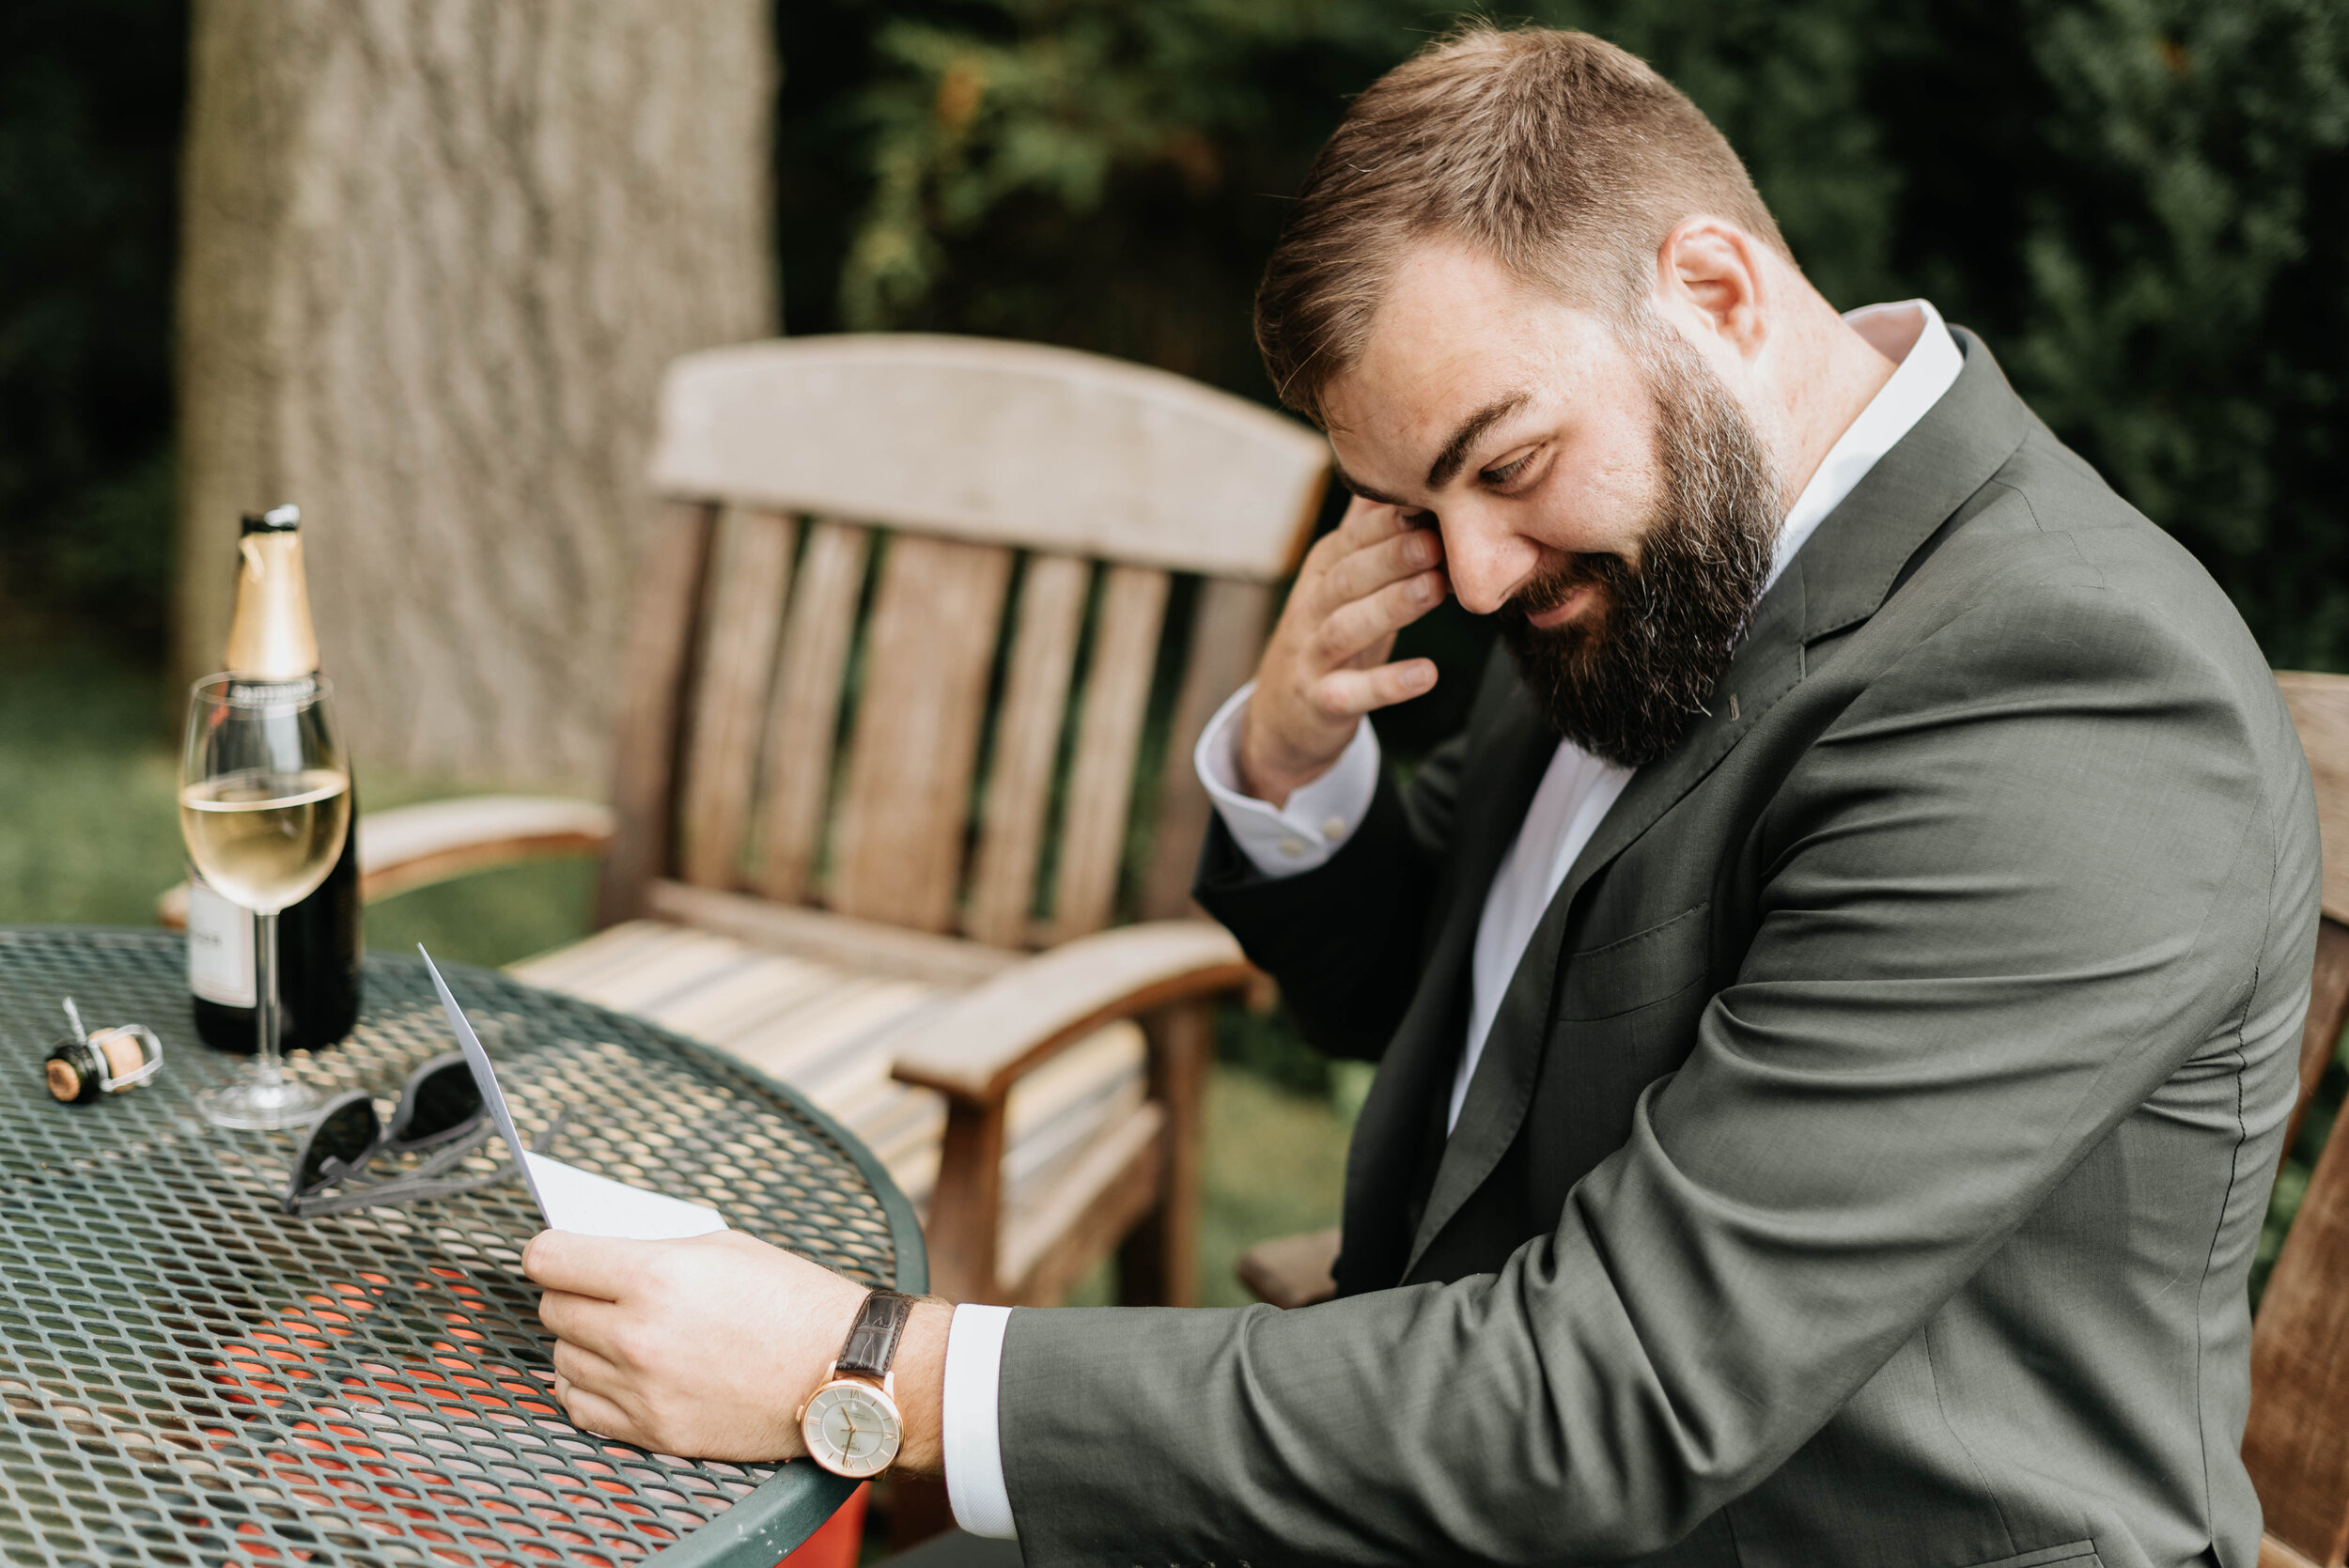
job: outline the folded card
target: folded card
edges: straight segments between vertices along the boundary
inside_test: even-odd
[[[526,1186],[548,1228],[592,1235],[633,1239],[676,1239],[713,1233],[729,1227],[715,1208],[616,1182],[525,1149],[488,1055],[423,945],[418,944],[450,1024],[501,1138],[515,1156]]]

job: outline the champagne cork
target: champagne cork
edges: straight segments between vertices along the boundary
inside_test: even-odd
[[[70,1037],[58,1045],[44,1062],[44,1080],[51,1095],[61,1102],[85,1102],[96,1099],[102,1093],[119,1093],[145,1081],[161,1063],[160,1043],[151,1032],[135,1024],[101,1030],[81,1038]]]
[[[60,1056],[52,1056],[45,1063],[45,1076],[48,1089],[54,1097],[62,1102],[70,1102],[80,1097],[84,1079],[75,1066]]]

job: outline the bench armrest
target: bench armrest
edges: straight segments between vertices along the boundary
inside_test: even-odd
[[[1246,986],[1254,975],[1233,937],[1219,925],[1200,921],[1166,921],[1131,925],[1075,939],[1015,965],[966,993],[930,1018],[896,1055],[892,1075],[900,1081],[939,1091],[954,1103],[998,1109],[1017,1080],[1073,1043],[1110,1022],[1153,1011],[1173,1002]]]
[[[444,880],[532,859],[600,852],[614,835],[614,814],[599,803],[550,797],[473,796],[364,813],[356,825],[362,901],[369,903]],[[168,927],[185,926],[187,888],[180,883],[158,898],[158,919]]]
[[[1201,1091],[1212,1042],[1211,996],[1246,987],[1254,975],[1231,935],[1206,922],[1168,921],[1125,927],[1072,940],[988,977],[927,1020],[895,1056],[893,1077],[945,1095],[947,1117],[927,1232],[933,1288],[957,1300],[1018,1300],[1055,1295],[1037,1282],[1057,1265],[1028,1245],[1006,1251],[1002,1198],[1007,1097],[1016,1081],[1105,1024],[1140,1016],[1150,1039],[1151,1104],[1128,1130],[1145,1140],[1129,1151],[1112,1151],[1120,1172],[1087,1213],[1112,1238],[1155,1205],[1159,1218],[1140,1227],[1126,1250],[1163,1299],[1180,1300],[1188,1289],[1197,1177]],[[999,1279],[999,1262],[1012,1256],[1023,1279]]]
[[[1340,1249],[1340,1230],[1334,1229],[1268,1239],[1247,1249],[1236,1268],[1241,1282],[1268,1304],[1285,1310],[1330,1300],[1336,1293],[1333,1269]]]

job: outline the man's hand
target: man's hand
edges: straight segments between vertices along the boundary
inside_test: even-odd
[[[554,1335],[555,1397],[581,1428],[659,1452],[739,1461],[775,1461],[799,1457],[806,1452],[795,1417],[842,1347],[867,1288],[804,1259],[730,1230],[684,1241],[631,1241],[550,1231],[534,1237],[523,1252],[523,1271],[541,1287],[540,1319]],[[894,1364],[894,1396],[906,1421],[897,1469],[938,1473],[944,1346],[951,1308],[925,1300],[907,1326]]]
[[[1436,607],[1448,589],[1437,531],[1407,520],[1397,507],[1356,498],[1337,529],[1317,542],[1309,553],[1258,667],[1257,686],[1245,713],[1238,751],[1241,783],[1252,796],[1280,807],[1293,791],[1328,771],[1351,740],[1363,714],[1424,693],[1436,683],[1436,666],[1425,658],[1387,663],[1397,631]]]

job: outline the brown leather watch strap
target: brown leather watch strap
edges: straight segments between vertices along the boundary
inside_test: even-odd
[[[875,1290],[865,1297],[835,1364],[835,1374],[859,1374],[879,1379],[886,1378],[916,1297],[894,1291]]]

